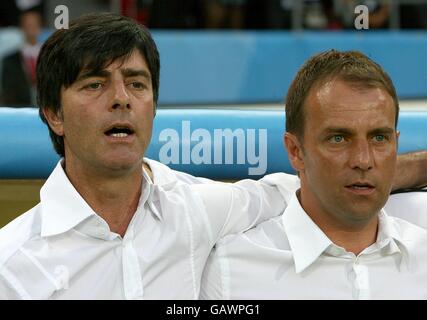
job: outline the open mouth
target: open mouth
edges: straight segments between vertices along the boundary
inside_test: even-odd
[[[134,134],[134,130],[131,128],[127,126],[114,126],[106,131],[105,130],[105,135],[112,137],[119,138],[124,138]]]
[[[375,188],[372,184],[368,183],[358,182],[357,183],[351,184],[346,186],[347,189],[356,193],[364,194],[373,192],[375,189]]]
[[[374,187],[368,184],[353,184],[348,186],[346,187],[348,187],[356,189],[369,189]]]

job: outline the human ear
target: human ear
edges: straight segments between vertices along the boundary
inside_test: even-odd
[[[288,155],[289,160],[292,166],[295,170],[299,172],[304,170],[304,162],[302,145],[299,140],[297,136],[291,133],[287,132],[286,132],[284,136],[284,141]]]
[[[43,108],[42,112],[43,112],[44,116],[48,123],[50,128],[59,136],[64,136],[63,119],[62,112],[59,111],[55,113],[54,111],[49,108]]]

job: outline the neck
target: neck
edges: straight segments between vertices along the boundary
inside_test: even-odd
[[[112,231],[124,237],[130,222],[135,213],[138,206],[141,193],[142,183],[142,166],[140,165],[135,169],[121,175],[107,176],[103,173],[77,165],[72,162],[66,162],[65,172],[73,185],[79,193],[96,213],[106,221]]]
[[[358,223],[353,223],[341,220],[323,210],[320,205],[313,205],[313,203],[304,198],[304,192],[298,192],[298,198],[303,209],[313,221],[326,235],[334,244],[344,248],[347,252],[351,252],[358,255],[366,248],[376,242],[378,226],[378,215],[374,215],[372,219]]]
[[[27,40],[27,44],[31,45],[32,46],[36,45],[37,43],[37,38],[34,38],[33,37],[25,39]]]
[[[365,225],[356,227],[349,228],[348,226],[339,228],[332,226],[327,223],[320,224],[315,221],[321,229],[328,237],[333,243],[343,248],[348,252],[352,252],[357,256],[365,249],[371,245],[376,242],[378,226],[378,217],[375,217],[371,222]]]

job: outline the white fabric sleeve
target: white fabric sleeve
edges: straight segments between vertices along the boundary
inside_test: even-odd
[[[8,271],[6,267],[2,267],[0,271],[0,300],[14,300],[31,299],[27,293],[21,286],[20,282]]]
[[[416,225],[422,228],[427,229],[427,192],[415,192],[410,192],[395,194],[390,197],[387,202],[384,209],[388,215],[400,218]]]
[[[202,199],[207,217],[207,223],[214,243],[226,235],[243,232],[266,220],[280,215],[285,209],[289,200],[298,186],[299,181],[295,176],[284,174],[275,174],[264,177],[258,181],[248,179],[239,181],[233,184],[206,184],[192,185],[191,188],[200,194]]]

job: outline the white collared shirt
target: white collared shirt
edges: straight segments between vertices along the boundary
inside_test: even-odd
[[[198,299],[201,275],[210,251],[220,237],[248,229],[258,222],[279,214],[284,210],[286,204],[274,183],[248,180],[236,184],[212,183],[205,179],[197,179],[184,173],[176,172],[157,162],[146,159],[152,169],[155,185],[144,171],[141,196],[138,207],[123,238],[119,235],[110,231],[108,224],[92,210],[69,181],[60,163],[56,167],[40,191],[41,202],[32,209],[19,217],[0,230],[0,299]]]
[[[302,208],[296,196],[293,195],[283,215],[269,220],[242,234],[227,236],[218,242],[208,261],[202,279],[201,298],[206,299],[427,299],[427,231],[401,219],[387,216],[384,210],[380,211],[377,241],[363,251],[357,256],[334,244],[311,219]]]
[[[400,218],[410,222],[422,228],[427,229],[427,190],[423,191],[417,191],[400,193],[392,195],[388,200],[385,207],[387,214],[391,216]]]

